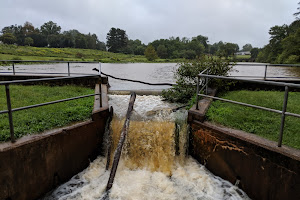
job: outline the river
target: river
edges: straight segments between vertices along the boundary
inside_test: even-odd
[[[102,72],[118,77],[122,78],[138,80],[153,83],[175,83],[173,75],[174,72],[178,67],[176,63],[128,63],[124,64],[106,63],[102,63],[101,68]],[[67,63],[60,63],[56,64],[18,65],[15,66],[15,70],[17,74],[28,73],[52,73],[58,75],[62,75],[58,73],[68,73]],[[264,77],[265,69],[265,65],[257,66],[258,63],[247,63],[248,66],[236,64],[230,73],[231,76],[247,76]],[[127,82],[116,80],[110,78],[109,82],[111,86],[110,90],[159,90],[168,88],[170,86],[151,86],[137,83]],[[267,69],[267,77],[300,77],[300,67],[269,66]],[[97,74],[97,72],[92,70],[94,68],[99,68],[99,64],[71,63],[70,68],[71,75],[86,74]],[[12,66],[0,66],[0,73],[12,73]]]

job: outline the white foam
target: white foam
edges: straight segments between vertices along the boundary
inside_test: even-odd
[[[229,182],[213,175],[206,168],[191,157],[184,157],[187,140],[186,130],[188,129],[184,123],[186,116],[186,112],[167,112],[172,108],[178,105],[165,102],[158,96],[138,96],[134,105],[135,112],[133,118],[138,121],[131,123],[133,129],[129,131],[127,143],[135,143],[125,145],[115,178],[113,186],[109,194],[109,200],[158,200],[162,199],[173,200],[189,199],[206,200],[224,200],[249,199],[243,191]],[[71,199],[75,200],[84,199],[89,200],[102,199],[105,194],[105,190],[110,171],[105,171],[106,158],[102,157],[98,157],[89,167],[58,188],[43,199],[48,200],[56,199],[63,200]],[[125,115],[130,96],[116,95],[109,95],[110,103],[114,108],[115,116],[121,118]],[[174,136],[175,120],[179,121],[182,125],[177,125],[179,129],[179,150],[180,155],[175,157]],[[137,151],[130,149],[135,145],[139,145]],[[115,123],[114,128],[118,127],[121,129],[120,123]],[[144,136],[143,127],[147,129]],[[164,142],[159,143],[157,137]],[[154,154],[155,159],[150,159]],[[127,165],[130,159],[130,167]],[[135,128],[141,126],[142,124],[143,128]],[[143,164],[135,165],[138,162]],[[154,165],[159,167],[149,167]],[[166,130],[167,124],[169,128]]]
[[[120,163],[112,189],[109,196],[111,200],[124,199],[141,200],[166,199],[170,200],[193,199],[229,200],[244,199],[249,199],[245,193],[237,187],[226,181],[213,175],[203,166],[198,163],[193,158],[189,157],[183,166],[177,163],[174,165],[171,177],[161,172],[154,172],[144,169],[131,170],[124,166],[123,162]],[[105,171],[106,158],[98,157],[95,161],[91,163],[89,167],[77,176],[78,179],[73,178],[68,182],[58,188],[50,195],[43,199],[57,199],[61,200],[74,199],[87,199],[92,200],[102,198],[107,182],[109,175],[109,171]],[[76,187],[70,187],[77,182],[73,180],[80,180],[83,184]]]

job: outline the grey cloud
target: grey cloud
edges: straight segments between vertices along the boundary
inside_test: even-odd
[[[0,13],[0,28],[14,24],[22,24],[27,20],[37,27],[41,26],[45,22],[51,20],[59,24],[64,30],[77,29],[81,32],[86,33],[90,32],[95,33],[99,36],[100,40],[105,41],[106,35],[111,27],[116,27],[125,29],[130,39],[139,39],[146,44],[156,39],[167,38],[173,36],[186,37],[190,38],[199,34],[208,36],[210,43],[221,41],[238,43],[242,47],[245,43],[250,43],[254,46],[261,47],[268,43],[269,38],[268,31],[271,26],[291,23],[294,19],[293,13],[296,11],[298,0],[208,0],[152,0],[150,1],[140,0],[52,0],[1,0]]]

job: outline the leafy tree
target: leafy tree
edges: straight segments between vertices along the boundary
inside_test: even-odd
[[[4,27],[1,32],[4,34],[6,33],[10,33],[14,35],[16,39],[16,43],[19,45],[24,45],[24,41],[25,37],[23,30],[23,27],[20,25],[10,25],[12,26]]]
[[[209,53],[213,55],[216,55],[220,50],[221,46],[222,46],[225,44],[221,41],[217,42],[219,43],[214,43],[213,45],[209,45]]]
[[[30,37],[26,37],[24,43],[26,45],[30,46],[34,44],[34,40]]]
[[[59,44],[56,39],[58,38],[54,35],[59,35],[62,28],[55,23],[51,21],[44,23],[40,28],[42,34],[47,38],[47,42],[49,46],[53,47],[57,47],[57,44]]]
[[[127,36],[125,31],[121,29],[117,28],[111,28],[109,32],[107,34],[107,43],[108,51],[116,53],[121,52],[122,52],[122,50],[126,48],[128,40],[128,36]]]
[[[57,34],[52,34],[48,36],[48,43],[50,47],[54,48],[58,48],[60,47],[61,35]]]
[[[127,43],[126,51],[123,53],[131,54],[140,55],[144,55],[144,50],[145,52],[146,45],[143,44],[140,40],[136,39],[137,40],[128,40],[128,45]]]
[[[50,21],[45,23],[41,26],[41,28],[40,29],[42,34],[46,35],[47,36],[52,35],[59,34],[61,30],[61,27],[57,25],[57,23],[52,22],[54,21]]]
[[[193,39],[192,41],[188,43],[188,50],[193,50],[196,54],[198,56],[202,55],[204,53],[205,49],[204,45],[198,40],[197,39]]]
[[[277,60],[280,63],[289,63],[293,64],[296,63],[300,63],[300,28],[294,33],[289,35],[289,36],[282,40],[282,44],[283,50],[282,52],[279,56]]]
[[[104,42],[98,41],[97,41],[96,45],[96,49],[99,50],[106,51],[106,46]]]
[[[146,58],[150,61],[152,61],[158,58],[157,54],[153,46],[152,45],[148,45],[146,49],[145,50],[144,54]]]
[[[220,46],[220,48],[218,52],[218,55],[221,57],[226,57],[233,56],[235,52],[236,53],[239,49],[239,46],[237,44],[231,43],[224,43],[224,44]]]
[[[75,48],[80,48],[85,49],[87,48],[87,44],[86,37],[82,34],[78,34],[77,36],[76,34],[75,41]]]
[[[242,49],[242,51],[251,51],[253,47],[252,46],[251,44],[245,44]]]
[[[60,38],[60,47],[64,48],[67,47],[74,47],[75,45],[75,41],[71,36],[70,34],[65,34],[63,33]]]
[[[252,48],[250,52],[251,54],[251,60],[254,61],[255,61],[258,55],[259,51],[259,49],[257,48]]]
[[[90,34],[90,33],[84,37],[86,37],[87,48],[90,49],[96,49],[97,44],[98,40],[98,36],[97,38],[96,34]]]
[[[167,48],[163,45],[159,45],[157,48],[157,53],[158,57],[162,58],[163,59],[167,58],[168,56]]]
[[[190,49],[189,50],[185,50],[181,52],[183,53],[182,57],[188,59],[195,59],[197,55],[195,51]]]
[[[178,64],[179,66],[174,75],[174,77],[176,80],[176,84],[171,88],[167,90],[164,90],[162,94],[163,98],[169,101],[174,102],[187,103],[196,93],[197,77],[200,72],[207,68],[209,69],[209,73],[215,75],[226,75],[232,67],[228,65],[230,63],[219,58],[218,59],[210,57],[203,56],[194,60],[188,60]],[[220,84],[219,82],[215,82],[211,81],[209,86],[215,85],[215,86]]]
[[[39,30],[36,30],[33,25],[33,24],[29,22],[25,22],[23,26],[23,32],[25,37],[30,37],[30,35],[37,31],[39,32]]]
[[[38,47],[44,47],[48,45],[47,39],[46,36],[43,35],[39,32],[35,32],[31,34],[30,35],[30,36],[33,40],[34,41],[33,46]]]
[[[204,47],[205,48],[205,52],[209,53],[208,52],[208,37],[200,35],[196,36],[198,37],[191,38],[194,40],[195,39],[201,43]]]
[[[144,55],[144,54],[146,47],[144,45],[141,45],[137,46],[134,50],[134,54],[137,55]]]
[[[13,44],[17,41],[16,37],[11,33],[7,32],[3,34],[0,38],[1,41],[6,44]]]

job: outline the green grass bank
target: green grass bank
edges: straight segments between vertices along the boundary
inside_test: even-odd
[[[15,135],[16,138],[29,134],[37,133],[57,127],[59,127],[90,118],[93,108],[94,96],[91,97],[59,103],[26,110],[13,112],[13,119]],[[53,87],[47,86],[30,86],[10,85],[12,108],[16,108],[36,104],[83,95],[89,94],[93,94],[95,90],[77,86],[57,86]],[[10,139],[9,123],[7,114],[0,114],[0,141],[6,141]],[[7,110],[5,90],[4,86],[0,86],[0,110]]]
[[[281,119],[281,114],[274,113],[257,109],[219,101],[213,101],[207,113],[207,119],[212,122],[236,129],[242,130],[249,133],[255,134],[274,141],[278,141]],[[250,91],[243,90],[239,91],[231,91],[220,95],[220,97],[245,103],[281,110],[283,105],[284,92],[274,91]],[[283,144],[295,148],[300,149],[300,119],[295,117],[286,116],[285,126],[283,136]],[[287,111],[288,112],[300,114],[300,92],[289,92]]]
[[[96,50],[88,49],[64,48],[50,48],[42,47],[20,46],[14,45],[0,44],[0,60],[43,60],[47,61],[51,60],[66,61],[94,61],[106,63],[116,63],[141,62],[145,63],[149,62],[144,55],[137,55],[117,53],[113,53],[105,51]],[[181,59],[158,59],[150,62],[179,62]]]

